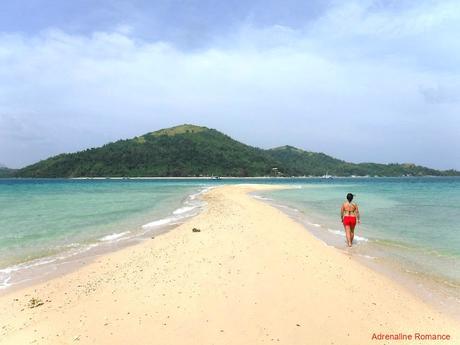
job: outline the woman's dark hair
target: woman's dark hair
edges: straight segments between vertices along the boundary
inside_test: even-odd
[[[352,193],[348,193],[346,197],[349,202],[351,202],[353,199],[354,195]]]

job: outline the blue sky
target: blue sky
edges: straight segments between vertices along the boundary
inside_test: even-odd
[[[182,123],[193,123],[218,129],[243,142],[265,148],[289,144],[311,151],[320,151],[352,162],[411,162],[441,169],[460,168],[460,5],[457,1],[291,1],[82,1],[20,0],[3,4],[0,10],[0,162],[11,167],[20,167],[59,153],[79,150]]]

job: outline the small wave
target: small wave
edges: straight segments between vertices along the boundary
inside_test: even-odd
[[[198,192],[188,196],[184,203],[185,205],[173,211],[172,214],[168,217],[153,221],[143,225],[142,226],[143,229],[147,229],[152,228],[159,227],[179,221],[187,217],[195,214],[195,212],[191,212],[203,206],[204,203],[199,201],[194,201],[198,196],[208,191],[215,187],[208,187],[204,188]]]
[[[354,237],[357,241],[368,242],[368,239],[367,238],[356,235]]]
[[[204,188],[199,191],[199,192],[189,195],[189,198],[192,200],[194,200],[199,196],[209,191],[214,188],[216,187],[214,186],[210,186],[205,188]]]
[[[131,233],[128,231],[124,231],[126,232],[119,233],[115,233],[108,235],[105,236],[99,239],[101,241],[112,241],[120,238],[129,233]]]
[[[149,228],[156,227],[164,225],[171,223],[177,219],[172,217],[168,217],[166,218],[165,218],[148,223],[143,225],[142,228]]]
[[[52,258],[46,258],[38,259],[28,262],[19,264],[1,269],[0,270],[0,288],[6,288],[12,285],[10,282],[12,278],[12,274],[15,272],[50,263],[54,262],[58,259],[54,257]]]
[[[13,267],[8,267],[4,269],[0,269],[0,289],[5,288],[11,285],[10,283],[9,283],[12,277],[11,275],[14,271],[18,270]]]
[[[202,194],[216,187],[208,187],[201,189],[198,193],[190,194],[184,202],[182,207],[175,210],[167,217],[161,219],[155,220],[146,224],[142,225],[142,229],[149,229],[164,226],[170,224],[177,223],[182,221],[187,217],[195,215],[197,210],[204,206],[206,203],[200,200],[196,200],[197,197]]]
[[[290,210],[294,210],[291,207],[286,205],[282,204],[273,203],[272,205],[276,207],[286,209],[292,211]]]
[[[253,195],[253,197],[260,200],[273,201],[273,199],[266,197],[258,195]]]
[[[3,280],[1,274],[0,276],[0,289],[3,289],[8,287],[12,284],[9,283],[11,279],[11,276],[10,275],[5,277]]]
[[[195,200],[198,195],[200,195],[200,193],[197,193],[189,195],[189,199],[194,200]]]
[[[332,229],[328,229],[328,231],[334,234],[342,236],[345,236],[345,233],[343,231]]]
[[[292,212],[300,213],[301,211],[298,209],[291,206],[289,206],[281,204],[275,204],[275,206],[287,209]]]
[[[85,252],[93,248],[98,246],[100,244],[94,243],[90,243],[92,244],[84,245],[77,245],[79,246],[75,248],[75,250],[63,252],[61,256],[56,257],[60,260],[64,260],[74,256]]]
[[[186,213],[191,211],[197,208],[199,206],[186,206],[179,208],[174,211],[173,213],[174,215],[178,215]]]
[[[340,236],[345,237],[345,232],[343,231],[332,229],[328,229],[329,232]],[[367,238],[356,235],[354,237],[355,240],[363,242],[367,242],[368,240]]]
[[[321,227],[321,225],[316,223],[309,223],[309,225],[311,225],[315,227]]]

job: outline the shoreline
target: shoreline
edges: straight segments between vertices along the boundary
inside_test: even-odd
[[[48,281],[0,296],[0,344],[27,343],[34,340],[38,343],[123,343],[145,343],[146,339],[155,339],[161,343],[231,343],[242,344],[278,341],[285,344],[328,343],[344,344],[371,343],[372,333],[444,332],[459,340],[459,327],[454,321],[425,304],[394,282],[334,248],[326,246],[302,226],[277,209],[251,197],[248,192],[269,188],[285,188],[289,186],[261,185],[228,185],[213,189],[202,196],[208,205],[202,212],[159,237],[97,257],[76,270]],[[31,298],[39,298],[44,304],[36,308],[26,307]],[[343,324],[343,317],[347,317],[354,329],[351,335]],[[199,228],[200,232],[191,232],[192,227]],[[235,315],[226,312],[230,307]]]
[[[0,177],[0,180],[74,180],[78,181],[79,180],[203,180],[215,182],[221,180],[257,180],[278,179],[282,180],[291,179],[305,179],[307,180],[311,179],[326,180],[326,181],[346,179],[404,179],[437,178],[460,178],[460,176],[455,175],[451,176],[447,175],[431,175],[409,176],[376,176],[366,175],[362,176],[358,175],[352,175],[348,176],[334,176],[330,177],[318,176],[253,176],[249,177],[241,176],[242,177],[234,176],[221,176],[218,178],[213,178],[209,176],[198,177],[194,176],[185,177],[181,176],[173,177],[164,176],[160,177],[156,176],[148,177],[150,176],[130,177],[113,177],[109,176],[105,177]]]
[[[19,290],[73,272],[81,266],[93,261],[96,257],[114,252],[130,246],[136,245],[148,239],[155,237],[176,227],[182,224],[201,212],[206,205],[198,198],[204,193],[215,187],[213,186],[202,186],[192,193],[185,195],[182,202],[179,207],[173,210],[161,218],[151,220],[135,229],[119,228],[117,232],[108,234],[96,239],[86,242],[79,243],[76,247],[71,247],[48,256],[44,256],[11,265],[0,269],[0,272],[10,274],[0,285],[0,297],[12,291]]]
[[[289,206],[276,199],[268,198],[264,195],[260,195],[253,193],[249,193],[255,198],[279,210],[296,222],[300,224],[317,239],[326,245],[330,246],[347,255],[352,255],[363,265],[385,276],[400,285],[418,298],[425,301],[437,310],[447,314],[455,320],[460,321],[460,300],[457,286],[445,280],[441,277],[422,272],[413,272],[406,269],[404,264],[397,260],[389,261],[389,254],[375,242],[369,242],[369,239],[355,235],[355,241],[352,248],[347,248],[345,240],[345,235],[338,237],[336,233],[327,232],[325,228],[311,219],[309,214],[308,216],[293,206]],[[371,249],[366,247],[371,245]]]

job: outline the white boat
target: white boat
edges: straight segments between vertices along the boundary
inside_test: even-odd
[[[326,179],[331,179],[334,177],[330,175],[329,175],[327,171],[326,174],[322,176],[321,177],[321,178]]]

